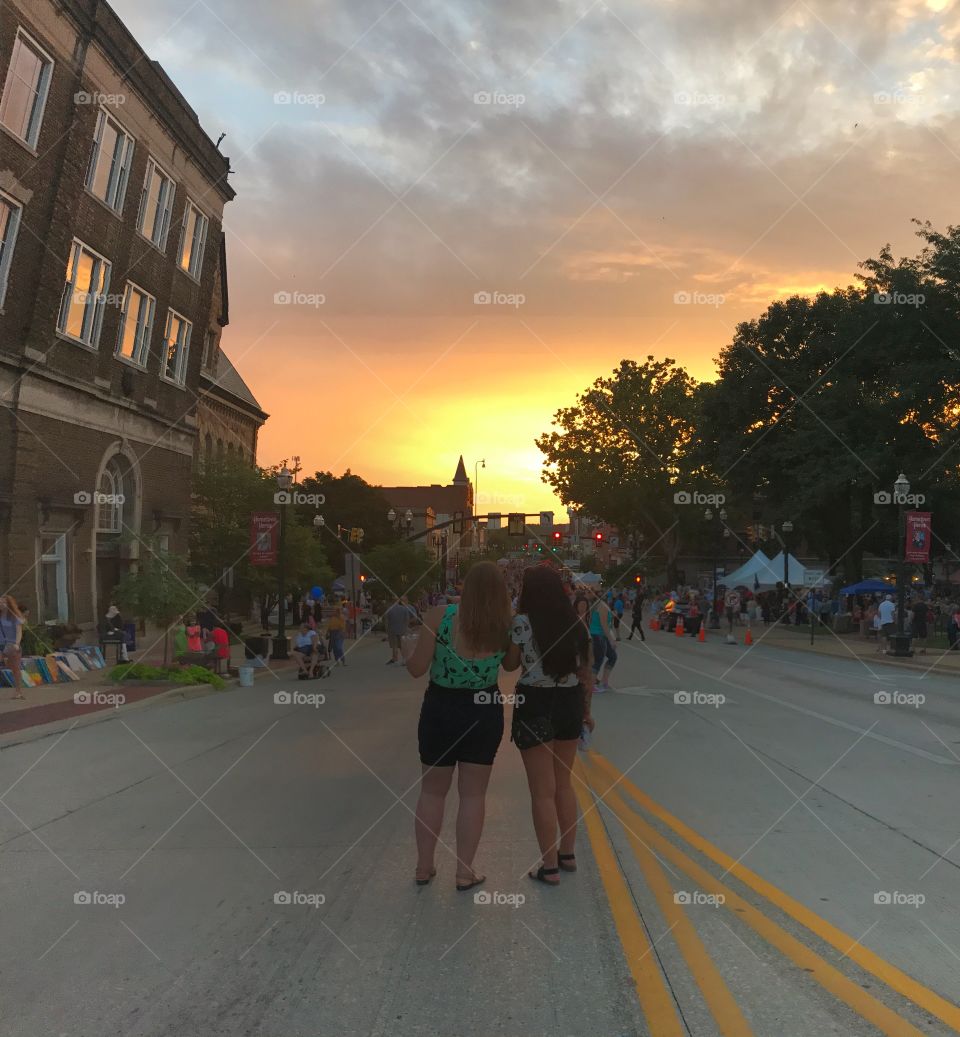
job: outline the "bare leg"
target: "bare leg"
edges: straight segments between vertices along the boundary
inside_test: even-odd
[[[558,820],[556,800],[556,780],[554,766],[553,742],[548,742],[520,752],[525,767],[531,796],[532,817],[544,868],[550,869],[557,868],[558,838]]]
[[[21,655],[19,649],[10,648],[6,656],[6,664],[13,671],[15,693],[13,699],[25,699],[22,687],[21,662]]]
[[[555,795],[556,809],[560,833],[559,852],[563,854],[573,854],[575,845],[578,810],[576,797],[572,784],[572,772],[578,744],[576,740],[556,740],[552,743],[554,758],[554,770],[556,791]]]
[[[485,796],[493,766],[465,763],[459,763],[458,768],[458,782],[459,804],[456,826],[457,856],[457,881],[466,883],[474,881],[477,877],[473,869],[473,863],[482,833],[485,817]]]
[[[428,878],[434,872],[435,851],[443,820],[445,800],[453,778],[454,767],[428,767],[424,765],[422,774],[420,795],[417,803],[415,829],[418,855],[417,878]]]

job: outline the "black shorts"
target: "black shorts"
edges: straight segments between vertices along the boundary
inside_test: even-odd
[[[421,710],[418,728],[418,737],[420,760],[427,767],[453,766],[460,762],[492,766],[503,735],[504,723],[502,698],[497,686],[480,691],[442,687],[431,682],[426,691]]]
[[[580,738],[584,717],[584,690],[582,685],[571,687],[538,687],[518,684],[516,688],[516,704],[514,708],[511,733],[512,739],[519,749],[524,750],[554,740],[574,740]]]

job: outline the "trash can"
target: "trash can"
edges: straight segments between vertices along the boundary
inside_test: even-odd
[[[270,657],[272,645],[272,637],[264,635],[262,636],[251,636],[244,639],[244,655],[247,660],[253,660],[252,666],[264,666],[266,662]]]
[[[252,666],[242,666],[238,668],[239,678],[239,686],[247,688],[252,687],[254,683],[254,670]]]

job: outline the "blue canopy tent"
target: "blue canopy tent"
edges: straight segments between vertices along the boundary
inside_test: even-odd
[[[853,594],[895,592],[896,588],[895,585],[878,579],[867,579],[857,583],[841,588],[840,593],[847,595]]]

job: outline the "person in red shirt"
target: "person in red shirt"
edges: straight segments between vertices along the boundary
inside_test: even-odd
[[[216,671],[219,673],[222,667],[229,669],[230,650],[229,643],[229,636],[227,632],[223,627],[218,625],[212,630],[210,635],[215,647],[216,655]]]

